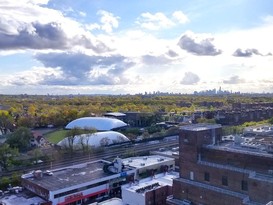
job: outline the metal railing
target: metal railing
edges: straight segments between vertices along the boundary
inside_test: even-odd
[[[249,202],[249,197],[248,195],[233,191],[229,190],[214,186],[203,183],[202,183],[195,181],[190,180],[181,178],[177,179],[177,180],[187,184],[190,184],[194,186],[200,187],[206,189],[211,190],[215,192],[221,193],[235,197],[242,199],[245,204],[248,200]]]

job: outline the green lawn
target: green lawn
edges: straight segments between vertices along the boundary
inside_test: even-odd
[[[66,133],[70,130],[56,130],[56,131],[46,134],[45,137],[50,143],[54,143],[55,145],[57,143],[66,137]]]

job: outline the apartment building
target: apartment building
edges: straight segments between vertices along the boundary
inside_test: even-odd
[[[181,127],[179,142],[180,150],[179,156],[180,168],[180,178],[174,179],[173,188],[173,196],[167,200],[168,205],[185,204],[206,204],[210,205],[251,204],[255,205],[266,204],[273,200],[273,156],[272,151],[273,141],[272,137],[266,137],[266,139],[259,141],[260,145],[250,147],[244,146],[240,140],[235,141],[223,140],[222,135],[222,129],[221,125],[199,124]]]

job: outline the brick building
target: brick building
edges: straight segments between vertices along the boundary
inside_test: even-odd
[[[179,142],[180,150],[180,178],[174,180],[173,187],[173,197],[168,199],[168,204],[172,205],[181,204],[198,204],[227,205],[234,204],[238,205],[243,204],[265,204],[273,200],[273,154],[267,151],[267,144],[260,145],[257,149],[244,147],[239,143],[222,140],[222,130],[221,125],[198,124],[181,127]],[[272,144],[272,140],[267,139],[267,143]]]
[[[166,203],[166,198],[171,195],[172,195],[172,189],[173,179],[178,178],[179,174],[176,172],[167,172],[159,174],[150,177],[136,181],[133,183],[127,184],[122,186],[122,196],[123,204],[128,205],[165,205]]]

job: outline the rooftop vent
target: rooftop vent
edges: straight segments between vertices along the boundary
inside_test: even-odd
[[[142,163],[139,165],[144,166],[145,166],[145,163]]]
[[[43,172],[41,170],[37,170],[33,172],[33,176],[36,178],[42,178],[43,176]]]

